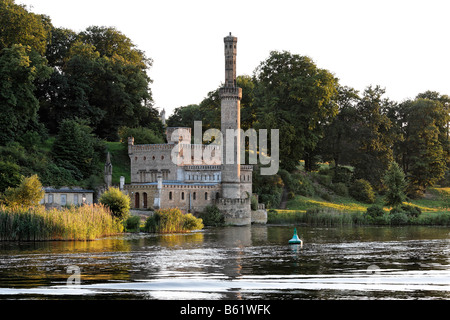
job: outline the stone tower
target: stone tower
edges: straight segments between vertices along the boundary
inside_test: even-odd
[[[222,186],[223,198],[234,199],[241,198],[240,185],[240,101],[242,97],[242,89],[237,87],[236,78],[236,71],[237,39],[230,34],[224,38],[225,50],[225,85],[219,91],[221,102],[221,130],[223,135],[222,162]]]

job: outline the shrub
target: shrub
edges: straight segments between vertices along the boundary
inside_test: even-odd
[[[380,217],[384,215],[384,211],[382,207],[377,205],[373,205],[373,206],[367,208],[366,215],[367,216],[373,218],[375,218]]]
[[[173,233],[188,232],[194,230],[202,229],[204,225],[202,219],[194,217],[192,214],[184,214],[177,208],[173,208],[169,209],[162,209],[158,210],[150,217],[146,220],[145,231],[149,232],[166,233]]]
[[[216,227],[218,226],[222,226],[226,223],[225,222],[224,216],[217,207],[218,206],[208,206],[204,209],[205,210],[197,215],[203,220],[203,224],[206,226],[212,226]]]
[[[375,194],[372,187],[368,181],[363,179],[358,179],[353,182],[349,190],[350,195],[357,200],[363,202],[368,203],[370,204],[375,202]]]
[[[109,190],[102,194],[99,200],[100,203],[110,208],[113,215],[120,220],[124,220],[128,218],[130,207],[130,198],[119,190],[118,188],[110,187]]]
[[[392,162],[387,170],[383,180],[384,184],[387,189],[385,197],[385,204],[388,206],[398,206],[402,204],[406,197],[405,192],[406,184],[404,172],[396,162]]]
[[[408,215],[401,209],[399,208],[392,208],[389,215],[391,225],[403,225],[408,223],[409,221]]]
[[[308,197],[313,196],[315,195],[315,191],[313,185],[309,179],[305,176],[299,173],[297,173],[292,175],[293,183],[293,189],[290,191],[294,191],[297,194],[302,195]]]
[[[339,183],[350,184],[351,179],[353,174],[351,170],[345,167],[340,166],[333,168],[333,173],[332,182],[335,183]]]
[[[348,192],[349,194],[348,188],[345,183],[339,182],[337,183],[333,183],[331,186],[331,188],[337,195],[345,197],[348,196]]]
[[[408,205],[402,205],[401,208],[409,217],[413,218],[417,218],[422,212],[422,211],[419,207]]]
[[[129,232],[138,232],[140,229],[140,217],[138,216],[131,216],[127,219],[125,220],[124,225],[125,229]]]
[[[257,210],[258,208],[258,198],[254,195],[252,195],[251,198],[251,210]]]
[[[44,197],[45,193],[43,190],[42,185],[37,175],[32,176],[27,178],[22,177],[22,179],[18,187],[14,188],[8,188],[5,192],[4,199],[7,205],[12,206],[24,206],[26,207],[38,205],[42,198]]]

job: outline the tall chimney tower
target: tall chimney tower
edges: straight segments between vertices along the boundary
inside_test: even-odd
[[[224,38],[225,52],[225,85],[219,91],[221,102],[221,129],[223,137],[222,150],[222,186],[223,198],[228,198],[235,199],[241,197],[240,190],[240,101],[242,97],[242,89],[237,87],[236,78],[236,66],[237,44],[237,38],[232,36],[231,33]]]

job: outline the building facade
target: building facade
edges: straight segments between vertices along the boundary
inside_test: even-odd
[[[221,125],[222,145],[213,144],[207,145],[191,143],[191,129],[168,127],[166,131],[167,144],[135,145],[132,136],[128,140],[128,152],[131,164],[131,183],[124,187],[131,199],[132,207],[138,209],[179,208],[185,212],[199,212],[204,210],[206,206],[215,205],[224,213],[226,223],[233,225],[247,225],[252,223],[251,197],[252,193],[252,176],[253,166],[240,164],[240,101],[242,97],[242,89],[237,87],[236,77],[237,38],[230,35],[224,38],[225,52],[225,86],[220,89],[221,109]],[[265,211],[263,206],[259,205],[259,212],[254,214],[259,223],[265,223],[264,218]]]

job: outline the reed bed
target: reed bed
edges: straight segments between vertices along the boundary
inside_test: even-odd
[[[46,210],[44,206],[28,207],[30,208],[0,206],[0,241],[37,241],[60,240],[94,240],[100,237],[116,234],[123,231],[123,224],[118,220],[112,217],[109,210],[101,205],[85,205],[85,206],[57,209]]]
[[[289,210],[272,210],[268,212],[268,223],[283,224],[305,224],[315,226],[331,226],[354,225],[362,225],[366,223],[362,213],[356,212],[344,212],[326,208],[321,208],[319,209],[312,209],[307,211]]]
[[[405,214],[401,215],[399,220],[399,215],[386,212],[381,216],[375,219],[370,217],[363,212],[352,212],[338,211],[327,208],[318,208],[305,211],[293,210],[272,210],[268,211],[268,224],[304,224],[314,226],[341,226],[345,225],[349,226],[376,225],[418,225],[441,226],[450,226],[450,212],[425,212],[416,217],[409,217]]]
[[[201,229],[204,227],[202,219],[197,218],[190,214],[184,214],[177,208],[173,208],[171,209],[166,209],[158,210],[150,217],[146,220],[145,229],[146,232],[157,233],[162,233],[166,234],[171,233],[183,233]]]

